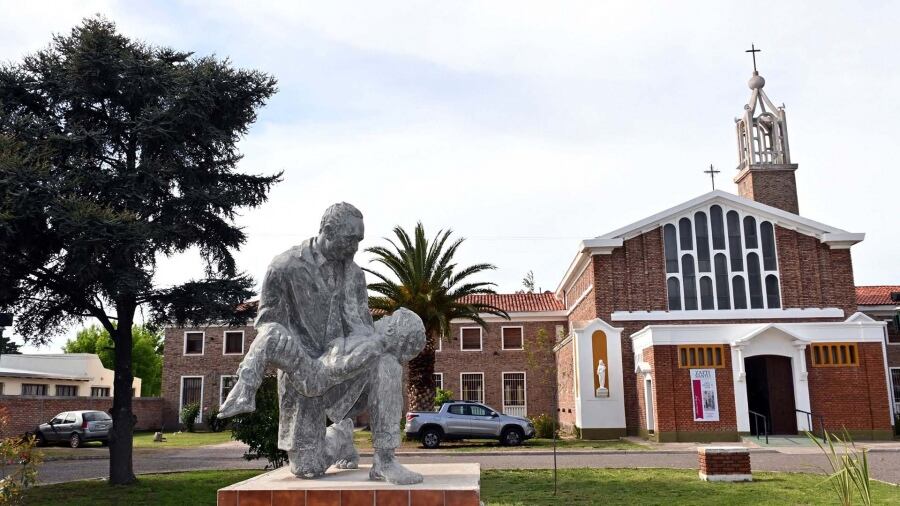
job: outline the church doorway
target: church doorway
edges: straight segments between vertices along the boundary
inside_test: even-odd
[[[769,434],[797,435],[797,429],[793,380],[791,361],[789,357],[773,355],[761,355],[745,358],[745,364],[748,410],[764,415],[768,419]],[[750,428],[752,434],[756,435],[756,428],[752,414],[750,418]]]

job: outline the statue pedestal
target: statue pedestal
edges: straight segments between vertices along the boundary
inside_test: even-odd
[[[596,389],[595,393],[595,397],[609,397],[609,392],[608,388],[602,387],[600,387]]]
[[[342,506],[352,505],[383,506],[401,505],[406,506],[478,506],[480,502],[480,465],[473,463],[458,464],[423,464],[407,465],[408,468],[423,475],[424,483],[401,486],[368,479],[369,465],[362,465],[356,470],[344,470],[330,469],[323,478],[312,480],[300,479],[291,474],[287,466],[223,488],[218,491],[217,506],[279,505]]]

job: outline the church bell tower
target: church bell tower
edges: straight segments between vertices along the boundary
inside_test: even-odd
[[[784,106],[776,107],[763,90],[766,82],[756,69],[755,53],[760,51],[753,46],[749,51],[753,56],[754,70],[748,85],[751,90],[751,95],[741,117],[735,119],[739,161],[738,173],[734,180],[737,184],[739,195],[798,215],[798,202],[795,175],[798,165],[791,162]]]

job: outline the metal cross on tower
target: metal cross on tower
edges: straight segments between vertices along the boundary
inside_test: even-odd
[[[761,50],[755,48],[755,44],[751,44],[751,49],[749,50],[745,50],[745,52],[751,53],[753,60],[754,73],[757,73],[757,69],[755,55],[756,53],[761,52]]]
[[[709,174],[711,179],[712,189],[715,190],[715,175],[721,172],[722,171],[716,170],[715,170],[713,165],[711,163],[709,170],[704,171],[704,173]]]

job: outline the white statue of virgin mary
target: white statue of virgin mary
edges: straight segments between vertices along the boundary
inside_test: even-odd
[[[596,390],[595,395],[598,397],[606,397],[609,395],[608,390],[605,386],[605,377],[607,369],[603,359],[599,359],[596,371],[598,378],[598,382],[599,386]]]

